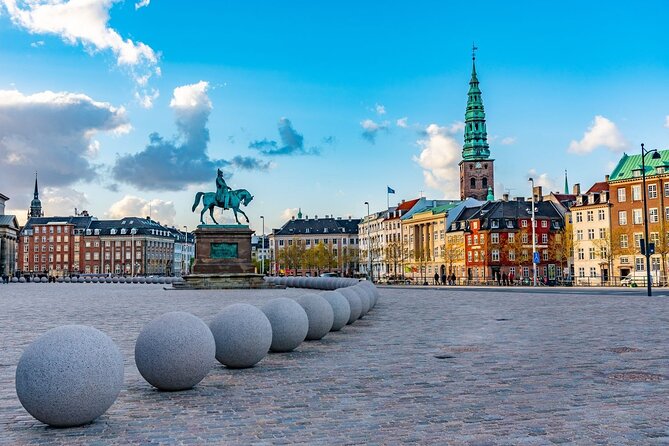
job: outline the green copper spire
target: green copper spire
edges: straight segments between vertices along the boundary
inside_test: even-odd
[[[484,107],[481,97],[481,92],[475,66],[475,52],[478,48],[473,45],[472,52],[472,73],[468,95],[465,119],[464,144],[462,154],[463,160],[479,160],[488,159],[490,156],[489,146],[487,142],[487,136]]]
[[[302,219],[302,217],[301,206],[298,211],[297,219],[298,217],[298,219]]]
[[[492,188],[493,187],[488,187],[488,191],[486,199],[488,201],[493,201],[495,200],[494,195]]]
[[[565,170],[565,177],[564,190],[564,194],[569,194],[569,188],[568,183],[567,170]]]

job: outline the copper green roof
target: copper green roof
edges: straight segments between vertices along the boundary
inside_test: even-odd
[[[490,155],[489,146],[487,140],[487,133],[484,108],[475,65],[475,57],[473,54],[472,61],[472,72],[465,117],[464,142],[462,153],[463,160],[482,160],[489,159]]]
[[[634,171],[636,170],[641,171],[641,154],[633,155],[624,154],[610,175],[609,181],[616,181],[630,179],[634,178]],[[650,176],[658,174],[656,167],[664,167],[666,172],[669,173],[669,150],[660,150],[659,152],[661,156],[660,159],[652,159],[652,155],[646,155],[645,162],[646,172],[646,176]]]

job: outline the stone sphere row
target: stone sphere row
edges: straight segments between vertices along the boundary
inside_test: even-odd
[[[358,283],[358,279],[333,277],[296,277],[292,276],[278,277],[265,277],[266,282],[280,286],[312,289],[329,290],[333,290],[344,287],[352,286]]]
[[[216,360],[230,368],[250,368],[263,359],[269,351],[286,352],[294,350],[305,340],[320,340],[331,331],[337,331],[361,318],[374,307],[378,299],[378,291],[372,283],[362,281],[353,286],[317,293],[306,293],[294,299],[282,298],[272,299],[260,307],[242,303],[227,306],[207,324],[196,316],[185,312],[172,312],[161,315],[143,327],[135,344],[135,361],[138,371],[147,382],[160,390],[173,391],[189,389],[198,384],[210,371]],[[19,361],[16,372],[16,391],[21,404],[33,417],[47,424],[60,427],[77,426],[91,422],[105,412],[117,398],[123,384],[123,358],[117,346],[107,335],[90,326],[70,325],[51,329],[27,347]]]
[[[111,277],[101,276],[81,276],[79,277],[60,277],[56,278],[56,283],[125,283],[158,284],[170,284],[178,282],[184,279],[176,277],[143,277],[138,276],[134,277],[127,277],[115,276]],[[28,281],[23,277],[12,277],[10,281],[12,283],[25,283]],[[48,283],[48,278],[46,277],[32,279],[29,283]]]

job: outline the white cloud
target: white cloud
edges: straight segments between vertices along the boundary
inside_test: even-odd
[[[408,126],[408,117],[403,117],[399,119],[397,119],[396,124],[398,127],[403,128],[407,128]]]
[[[75,208],[80,212],[85,209],[90,204],[85,193],[79,191],[69,187],[43,187],[40,192],[40,198],[42,202],[42,207],[46,215],[59,216],[67,216],[74,215]]]
[[[416,142],[422,150],[418,157],[414,156],[413,160],[424,169],[423,173],[426,186],[443,192],[446,198],[459,198],[459,171],[458,164],[461,158],[461,146],[451,134],[452,126],[446,127],[441,127],[436,124],[430,124],[425,130],[425,137]]]
[[[36,48],[43,46],[45,42],[43,40],[39,40],[39,41],[32,42],[30,45],[31,47]]]
[[[46,91],[26,96],[17,90],[0,90],[0,173],[0,190],[20,197],[26,186],[31,187],[31,179],[37,169],[41,183],[54,187],[70,185],[80,180],[89,181],[97,177],[96,167],[90,161],[90,157],[101,149],[94,137],[99,132],[121,133],[129,130],[130,125],[123,107],[115,107],[108,103],[98,102],[83,94]]]
[[[386,114],[386,110],[384,105],[380,104],[376,104],[375,106],[375,110],[378,115],[382,115]]]
[[[126,195],[120,200],[112,204],[105,216],[109,218],[114,219],[120,219],[129,216],[139,217],[142,218],[148,216],[164,225],[174,225],[175,221],[176,213],[175,207],[173,201],[166,201],[158,199],[147,200],[136,196]]]
[[[212,104],[207,94],[207,90],[209,85],[208,81],[199,81],[198,83],[181,86],[174,89],[172,98],[169,106],[177,110],[206,108],[209,112],[212,108]]]
[[[138,85],[138,96],[155,95],[154,89],[145,89],[146,81],[153,75],[160,75],[157,53],[149,46],[141,42],[136,42],[128,38],[124,39],[117,31],[109,26],[110,9],[118,0],[0,0],[13,22],[33,34],[58,36],[69,44],[82,44],[89,52],[110,51],[115,55],[118,66],[128,67]],[[140,104],[145,105],[150,101],[142,100]],[[140,3],[149,2],[144,0]]]
[[[446,127],[445,130],[450,134],[454,134],[459,133],[464,131],[465,127],[465,123],[461,121],[456,121]]]
[[[603,147],[615,152],[621,152],[631,146],[614,123],[601,115],[597,115],[591,125],[586,131],[580,141],[572,140],[568,149],[569,153],[584,154],[589,153],[599,147]]]
[[[664,127],[667,128],[669,128],[669,114],[667,117],[666,115]]]
[[[361,136],[369,142],[373,144],[375,143],[378,133],[382,131],[387,133],[389,130],[389,122],[387,121],[382,122],[378,123],[370,119],[366,119],[362,121],[361,120],[360,124],[363,130]]]
[[[149,6],[151,0],[141,0],[135,3],[135,9],[137,10],[141,8]]]
[[[560,192],[564,190],[558,186],[558,182],[549,176],[548,173],[543,173],[539,174],[536,169],[530,169],[527,173],[527,178],[533,178],[535,186],[542,186],[542,194],[547,194],[550,192]]]
[[[499,142],[503,145],[511,145],[515,143],[516,141],[516,137],[505,137]]]
[[[294,216],[296,217],[299,210],[298,208],[287,208],[282,211],[282,212],[280,216],[281,221],[284,222],[289,220]]]

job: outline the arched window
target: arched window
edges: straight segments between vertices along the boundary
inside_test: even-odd
[[[485,189],[487,189],[488,185],[487,180],[488,179],[484,177],[482,180],[482,182],[481,187]]]
[[[473,189],[477,188],[476,187],[476,180],[475,178],[471,178],[470,181],[470,187]]]

